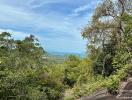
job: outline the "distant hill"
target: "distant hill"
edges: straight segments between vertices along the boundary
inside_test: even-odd
[[[80,57],[82,58],[86,55],[83,53],[78,53],[66,52],[49,52],[48,51],[49,55],[53,56],[62,57],[67,57],[67,56],[72,54],[75,55],[79,56]]]
[[[65,63],[64,62],[68,56],[72,54],[73,55],[79,56],[81,58],[85,57],[84,56],[84,54],[82,53],[74,53],[60,52],[47,52],[47,53],[44,58],[45,59],[45,63],[48,64],[56,64],[54,63],[59,64]]]

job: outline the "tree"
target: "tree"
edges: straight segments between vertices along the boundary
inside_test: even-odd
[[[65,63],[66,65],[65,71],[64,74],[65,72],[64,83],[66,85],[70,85],[68,86],[73,87],[77,81],[78,75],[79,70],[78,72],[78,66],[80,62],[80,60],[77,56],[73,55],[69,55]]]
[[[3,32],[0,36],[0,99],[3,100],[11,99],[16,100],[57,100],[63,97],[63,84],[64,72],[63,67],[59,66],[48,66],[44,64],[44,60],[43,58],[45,54],[45,50],[40,45],[38,40],[32,35],[29,36],[22,40],[16,40],[12,39],[11,34],[6,32]]]
[[[131,2],[131,0],[104,0],[96,9],[94,15],[92,16],[92,20],[90,24],[85,27],[82,31],[82,37],[88,39],[88,47],[91,47],[87,49],[90,51],[90,55],[94,54],[94,59],[92,60],[95,60],[94,66],[93,68],[98,72],[94,72],[97,73],[106,72],[103,70],[108,69],[106,70],[111,69],[113,70],[111,72],[110,70],[106,73],[110,73],[107,75],[110,75],[114,71],[112,67],[112,60],[115,55],[117,51],[121,49],[122,42],[124,41],[125,26],[123,18],[124,14],[126,13],[130,15],[131,14],[130,9],[131,9],[129,5]],[[95,52],[95,50],[97,51],[98,49],[98,52]],[[105,68],[108,67],[110,68]],[[109,60],[106,60],[107,59]],[[111,66],[108,66],[109,65]]]
[[[119,45],[122,40],[121,38],[122,38],[124,30],[123,22],[122,18],[126,11],[128,13],[127,7],[128,5],[131,1],[127,0],[116,0],[115,2],[112,0],[104,0],[104,2],[97,7],[91,21],[90,25],[87,25],[82,31],[82,35],[83,37],[88,39],[90,43],[91,44],[97,47],[99,46],[103,47],[104,44],[108,43],[110,39],[114,37],[116,40],[118,44]]]
[[[18,52],[18,59],[21,63],[22,64],[21,66],[26,66],[24,67],[29,66],[27,67],[32,66],[39,67],[43,66],[42,61],[43,63],[43,57],[45,53],[45,52],[38,42],[38,41],[33,35],[29,35],[31,36],[27,37],[23,40],[17,40],[15,41],[16,45],[15,43],[16,47],[16,52]],[[26,65],[23,65],[24,64],[26,63]]]

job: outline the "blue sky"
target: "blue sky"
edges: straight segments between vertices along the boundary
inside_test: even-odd
[[[0,32],[5,31],[12,33],[13,37],[17,39],[21,39],[30,34],[32,34],[36,36],[40,41],[40,42],[44,48],[48,51],[65,52],[69,52],[80,53],[85,52],[86,48],[86,40],[83,40],[80,33],[82,28],[87,24],[90,19],[97,4],[103,0],[0,0]]]

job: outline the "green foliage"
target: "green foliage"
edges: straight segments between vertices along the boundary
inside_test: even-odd
[[[119,84],[123,80],[128,77],[132,77],[132,26],[132,16],[130,10],[126,9],[129,3],[129,0],[126,0],[126,3],[123,2],[121,3],[122,0],[117,0],[115,3],[111,0],[104,0],[96,9],[94,15],[92,16],[92,20],[90,24],[85,27],[82,31],[82,36],[88,40],[88,45],[87,43],[88,51],[88,57],[82,59],[74,55],[69,55],[64,62],[65,56],[63,59],[51,57],[49,56],[39,43],[38,39],[37,39],[32,35],[26,37],[22,40],[16,40],[12,39],[11,34],[3,31],[0,35],[0,99],[5,100],[11,99],[14,100],[57,100],[61,99],[68,100],[72,100],[80,98],[80,97],[89,95],[94,92],[101,89],[107,89],[109,93],[114,95],[118,93]]]
[[[71,95],[73,95],[77,98],[79,98],[83,96],[87,96],[95,92],[96,91],[104,88],[105,82],[104,78],[102,76],[98,76],[94,77],[95,76],[92,76],[88,77],[87,83],[86,81],[85,83],[76,85],[72,90],[73,90],[73,94]]]
[[[77,67],[77,66],[80,62],[80,58],[74,55],[69,55],[67,59],[66,58],[66,62],[65,62],[67,66],[72,68]]]
[[[116,94],[118,93],[119,83],[124,79],[132,76],[131,68],[132,64],[132,37],[132,20],[131,9],[130,7],[128,11],[128,8],[131,1],[127,0],[123,3],[122,0],[117,0],[114,2],[111,0],[105,0],[99,5],[97,7],[93,16],[92,17],[91,23],[85,27],[82,31],[82,36],[88,40],[88,44],[87,45],[89,53],[88,56],[92,61],[93,75],[93,82],[92,80],[89,82],[93,83],[91,84],[87,81],[88,82],[83,85],[77,85],[75,90],[75,95],[77,95],[77,97],[87,95],[95,91],[99,88],[107,88],[108,92],[112,94]],[[96,79],[95,76],[98,77],[99,75],[104,76],[105,76],[103,80],[103,77],[100,82],[99,80],[101,79],[95,81],[94,79]],[[91,85],[95,84],[95,86]],[[119,8],[120,10],[116,9]]]
[[[64,71],[64,67],[60,65],[48,66],[45,65],[43,57],[45,56],[45,52],[38,42],[38,41],[35,37],[31,35],[23,40],[15,40],[11,39],[11,35],[7,32],[3,32],[0,36],[0,62],[0,99],[5,100],[11,99],[16,100],[57,100],[63,97],[64,85],[63,87]]]
[[[117,50],[116,48],[116,44],[114,40],[112,38],[108,44],[104,44],[101,52],[97,54],[99,55],[96,56],[96,58],[93,64],[94,73],[97,74],[102,74],[104,76],[109,76],[115,71],[112,64],[113,58],[114,57]]]
[[[107,82],[106,86],[107,84],[107,89],[110,94],[116,95],[118,93],[119,83],[120,80],[119,79],[117,76],[114,75],[110,77],[109,80],[107,80],[106,84]]]
[[[0,95],[0,99],[4,99],[8,97],[13,96],[13,98],[17,98],[21,99],[23,98],[31,100],[37,100],[42,98],[43,99],[45,98],[47,100],[57,100],[63,96],[64,87],[62,83],[64,75],[63,76],[64,71],[63,68],[59,68],[63,66],[53,66],[53,68],[47,69],[45,69],[45,67],[41,69],[34,69],[30,68],[22,69],[22,68],[15,70],[5,69],[0,71],[0,79],[1,77],[0,84],[0,90],[1,88]],[[47,70],[49,71],[46,71]]]
[[[77,67],[80,62],[80,60],[77,56],[71,55],[70,55],[66,61],[65,64],[66,62],[65,73],[64,71],[65,75],[64,80],[64,84],[69,85],[67,86],[73,87],[77,80],[78,76],[78,71],[79,71]]]
[[[64,83],[69,86],[72,87],[76,85],[77,84],[81,84],[87,82],[89,76],[92,76],[93,70],[92,66],[92,62],[91,60],[87,58],[83,59],[83,60],[78,58],[78,57],[72,55],[71,54],[67,60],[66,59],[65,68],[65,74]]]

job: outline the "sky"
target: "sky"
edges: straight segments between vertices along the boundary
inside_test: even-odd
[[[77,53],[81,53],[86,51],[86,47],[87,41],[82,38],[81,35],[81,30],[90,20],[95,8],[102,0],[0,0],[0,32],[6,31],[11,33],[14,38],[17,39],[24,39],[25,36],[29,36],[31,34],[36,36],[39,40],[41,44],[44,48],[46,51],[53,52],[67,52],[72,53],[70,52]]]

